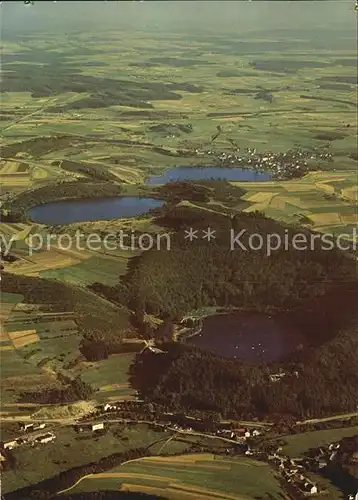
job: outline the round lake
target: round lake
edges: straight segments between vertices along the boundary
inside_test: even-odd
[[[38,223],[53,225],[80,222],[85,222],[137,216],[148,212],[149,210],[163,206],[163,201],[151,198],[146,198],[118,196],[118,197],[88,199],[84,200],[66,200],[41,204],[30,209],[28,213],[31,219]]]
[[[270,175],[268,173],[234,167],[227,167],[223,168],[217,167],[177,167],[166,170],[163,174],[157,176],[153,176],[147,179],[146,184],[163,184],[174,181],[212,179],[223,179],[229,181],[266,181],[271,179]]]
[[[279,360],[295,350],[300,344],[305,346],[305,338],[290,325],[284,324],[277,318],[266,315],[233,313],[210,316],[204,319],[201,332],[187,341],[202,349],[207,350],[224,357],[232,357],[248,361],[274,361]]]

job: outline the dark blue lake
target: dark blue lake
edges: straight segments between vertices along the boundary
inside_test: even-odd
[[[28,212],[29,216],[34,222],[51,225],[90,221],[105,220],[137,216],[146,213],[150,210],[162,206],[163,202],[160,200],[151,198],[125,197],[118,196],[118,197],[90,199],[82,200],[68,200],[46,203],[31,208]]]
[[[204,319],[201,332],[187,341],[202,349],[210,351],[221,356],[241,359],[248,361],[276,361],[296,350],[299,345],[305,346],[306,341],[301,331],[293,326],[281,321],[277,318],[266,315],[233,313],[234,314],[223,314],[210,316]]]
[[[163,174],[156,176],[152,176],[146,180],[146,184],[163,184],[173,181],[211,179],[224,179],[228,181],[265,181],[270,180],[271,176],[267,173],[233,167],[235,168],[225,167],[227,168],[211,167],[177,167],[166,170]]]
[[[83,200],[68,200],[46,203],[31,208],[28,212],[29,217],[35,222],[49,225],[66,224],[78,222],[85,222],[138,216],[163,205],[162,201],[151,198],[127,197],[120,196],[116,197],[87,199]],[[173,181],[211,179],[224,179],[230,181],[265,181],[271,179],[269,174],[238,168],[198,167],[176,167],[166,171],[161,175],[148,178],[146,184],[164,184]]]

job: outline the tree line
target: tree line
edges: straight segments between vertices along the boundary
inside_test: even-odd
[[[38,500],[49,500],[60,491],[68,488],[74,484],[82,477],[86,475],[104,472],[117,466],[126,461],[145,456],[148,454],[147,448],[137,448],[121,453],[115,453],[102,458],[97,462],[93,462],[66,470],[53,477],[44,480],[34,485],[32,485],[16,490],[5,495],[5,500],[27,500],[31,499]]]

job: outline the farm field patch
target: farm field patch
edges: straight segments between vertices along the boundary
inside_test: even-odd
[[[108,359],[96,362],[84,362],[76,368],[76,373],[80,373],[83,380],[91,385],[97,390],[96,397],[100,399],[114,400],[119,399],[130,399],[135,397],[135,391],[131,386],[129,380],[129,369],[135,357],[135,353],[111,354]]]
[[[192,499],[199,498],[239,499],[248,500],[265,491],[266,496],[261,498],[282,498],[280,487],[272,471],[266,464],[247,459],[227,459],[211,454],[192,454],[169,457],[150,457],[131,461],[103,474],[85,477],[71,492],[95,491],[101,489],[124,490],[130,485],[131,491],[148,491],[155,488],[157,494],[161,494],[167,498],[176,499],[184,498],[183,494]]]

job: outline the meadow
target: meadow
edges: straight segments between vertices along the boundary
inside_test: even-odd
[[[97,362],[83,362],[76,367],[75,372],[82,375],[82,380],[90,384],[98,391],[95,395],[96,399],[100,401],[116,401],[126,399],[135,399],[136,394],[129,382],[129,369],[135,357],[135,353],[125,353],[121,354],[113,354],[108,359]]]
[[[190,455],[162,456],[150,457],[127,462],[118,467],[104,473],[85,477],[72,489],[70,493],[103,490],[115,490],[151,493],[165,496],[166,498],[175,500],[185,498],[191,499],[218,498],[223,500],[237,499],[248,500],[259,497],[265,499],[275,499],[284,498],[279,484],[272,470],[266,464],[245,458],[227,458],[210,454],[188,454]]]

